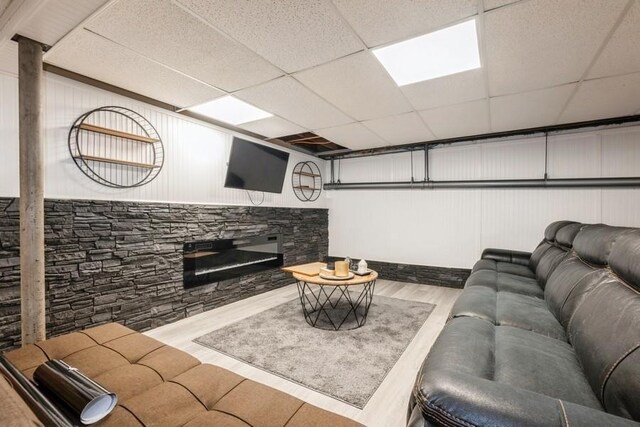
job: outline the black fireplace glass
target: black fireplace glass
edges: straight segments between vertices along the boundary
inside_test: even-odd
[[[184,244],[183,262],[184,270],[184,287],[187,288],[216,282],[283,266],[282,240],[280,234],[269,235],[217,240],[188,242]]]

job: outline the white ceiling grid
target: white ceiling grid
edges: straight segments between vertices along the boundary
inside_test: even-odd
[[[351,123],[352,119],[335,107],[292,77],[288,76],[272,80],[263,84],[233,93],[239,98],[262,109],[267,110],[274,114],[286,117],[304,127],[311,129],[316,129]]]
[[[359,121],[377,118],[407,112],[412,109],[400,90],[371,52],[365,51],[295,74],[294,77],[315,92],[332,103],[347,114]]]
[[[89,0],[79,5],[75,0],[46,0],[37,13],[18,27],[19,32],[54,46],[44,59],[51,64],[182,107],[189,107],[229,93],[275,115],[269,118],[244,124],[243,128],[270,138],[312,130],[337,143],[353,149],[408,143],[635,114],[640,111],[640,0],[284,0],[280,1],[112,0],[98,12],[94,13],[106,0]],[[398,88],[370,50],[472,19],[477,19],[482,68]],[[0,39],[0,71],[15,71],[15,47]],[[0,9],[9,2],[0,0]]]

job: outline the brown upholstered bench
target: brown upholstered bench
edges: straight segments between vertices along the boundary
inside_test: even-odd
[[[62,359],[118,395],[119,401],[115,410],[98,425],[104,426],[235,426],[360,426],[356,422],[313,406],[285,393],[245,378],[222,368],[202,363],[191,355],[115,323],[57,337],[6,353],[6,357],[30,379],[37,366],[50,359]]]

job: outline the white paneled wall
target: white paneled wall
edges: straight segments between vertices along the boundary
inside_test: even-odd
[[[314,203],[299,203],[290,186],[290,173],[296,162],[313,158],[292,151],[283,194],[265,194],[264,206],[330,207],[330,254],[384,261],[450,267],[471,267],[485,247],[501,247],[524,250],[531,250],[541,238],[544,227],[553,220],[566,219],[640,227],[640,189],[549,189],[451,190],[384,190],[327,191]],[[47,73],[45,99],[46,177],[46,197],[250,205],[247,192],[223,188],[232,135],[218,128]],[[79,115],[91,109],[106,105],[118,105],[130,108],[145,116],[158,130],[165,145],[166,164],[155,182],[133,189],[112,189],[96,184],[81,173],[70,157],[67,144],[68,129]],[[623,128],[549,136],[548,170],[550,178],[640,175],[640,127]],[[530,137],[517,140],[437,148],[430,151],[430,177],[435,180],[541,178],[544,172],[544,138]],[[0,73],[0,197],[18,196],[18,144],[17,79]],[[336,170],[342,182],[407,181],[411,179],[411,154],[402,153],[341,161]],[[413,179],[424,179],[424,155],[417,151],[413,156]],[[314,158],[324,170],[329,164]]]
[[[18,82],[16,78],[6,76],[0,73],[0,196],[5,195],[16,196],[19,191],[18,174],[19,162],[18,139]]]
[[[231,145],[232,135],[227,131],[159,109],[133,100],[50,74],[46,74],[45,85],[44,118],[46,153],[45,195],[49,198],[66,198],[153,201],[245,205],[251,204],[246,191],[223,188],[227,161]],[[152,123],[162,138],[165,150],[165,164],[157,178],[147,185],[129,189],[114,189],[97,184],[82,174],[70,157],[67,140],[70,127],[78,116],[92,109],[110,104],[130,108],[139,113]],[[18,155],[17,82],[15,77],[0,74],[0,159],[0,197],[13,197],[19,194]],[[290,173],[297,161],[314,160],[324,170],[324,161],[290,150],[289,168],[285,180],[282,194],[264,193],[264,206],[310,207],[325,207],[326,201],[324,197],[313,203],[303,203],[296,198],[291,187]],[[262,196],[256,193],[253,198],[261,200]]]
[[[640,226],[640,189],[478,189],[472,190],[344,190],[327,192],[330,211],[330,255],[434,266],[470,268],[486,247],[499,247],[531,251],[540,240],[545,226],[554,220],[569,219],[590,223],[600,222],[617,225]],[[640,126],[551,136],[548,145],[548,172],[550,178],[617,176],[640,176]],[[430,176],[433,180],[542,178],[544,171],[544,138],[533,137],[522,139],[433,149],[430,153]],[[405,181],[410,179],[410,154],[404,153],[340,161],[340,178],[342,182]],[[422,153],[414,153],[414,179],[423,179],[424,159]]]

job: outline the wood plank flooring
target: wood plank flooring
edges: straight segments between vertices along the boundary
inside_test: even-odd
[[[192,340],[204,334],[294,299],[298,296],[295,284],[281,288],[234,303],[146,332],[147,335],[192,354],[203,362],[220,366],[256,381],[283,391],[317,406],[356,420],[368,426],[375,427],[404,426],[406,422],[406,414],[409,397],[418,369],[445,323],[450,310],[461,290],[434,286],[378,280],[374,294],[384,296],[435,304],[435,309],[367,404],[362,410],[319,393],[192,342]]]

